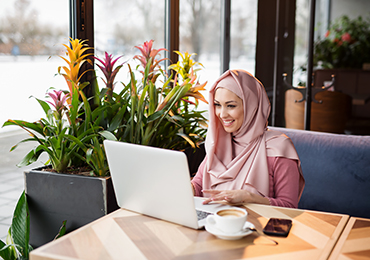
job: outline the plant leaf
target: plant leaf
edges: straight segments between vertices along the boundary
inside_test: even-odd
[[[19,199],[14,212],[11,227],[11,232],[14,243],[20,246],[18,249],[23,257],[28,260],[29,246],[30,221],[29,212],[25,192],[24,190]]]
[[[62,226],[60,228],[58,233],[54,239],[55,240],[63,236],[66,232],[66,224],[67,220],[65,220],[62,222]]]
[[[4,242],[0,240],[0,257],[1,257],[6,260],[13,260],[17,259],[17,255],[14,246],[12,244],[8,244],[8,245],[4,243]],[[10,232],[10,229],[9,230]]]

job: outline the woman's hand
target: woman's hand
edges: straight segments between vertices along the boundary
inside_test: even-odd
[[[208,199],[204,200],[203,204],[207,204],[213,201],[220,201],[224,200],[229,203],[233,204],[256,203],[269,205],[270,204],[269,200],[265,197],[263,197],[254,193],[250,192],[246,190],[211,190],[207,189],[209,190],[203,190],[203,193],[209,195]]]

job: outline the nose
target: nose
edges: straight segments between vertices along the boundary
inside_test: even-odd
[[[220,118],[226,118],[228,115],[227,110],[223,107],[221,107],[220,110],[220,116],[219,114]]]

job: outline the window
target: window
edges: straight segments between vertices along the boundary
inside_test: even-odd
[[[231,32],[230,63],[230,69],[244,69],[254,75],[255,69],[256,36],[257,20],[257,0],[231,0],[231,24],[230,28]],[[244,6],[246,8],[240,8]]]
[[[39,119],[43,114],[41,107],[35,99],[28,97],[33,96],[42,99],[49,88],[64,89],[66,88],[65,82],[63,76],[54,76],[57,72],[58,66],[64,65],[62,60],[58,56],[64,48],[62,43],[68,43],[69,31],[68,26],[69,8],[68,1],[26,0],[10,0],[3,1],[0,11],[0,70],[2,74],[1,90],[3,98],[0,104],[0,118],[1,126],[7,119],[19,119],[31,121]],[[0,128],[0,132],[11,130],[12,127]],[[58,12],[50,12],[50,10],[58,10]]]
[[[220,75],[220,1],[183,0],[180,0],[180,51],[183,52],[196,53],[197,55],[192,57],[197,61],[203,64],[205,66],[198,73],[201,83],[208,81],[206,89],[209,89],[213,83]],[[200,101],[199,108],[201,110],[208,109],[208,105]],[[203,93],[206,99],[208,99],[208,95]]]
[[[164,48],[164,1],[146,0],[139,0],[135,1],[125,0],[94,0],[94,7],[95,52],[95,56],[103,59],[105,50],[109,54],[113,54],[114,57],[123,56],[117,64],[126,61],[130,63],[133,69],[138,63],[131,59],[140,51],[133,46],[142,45],[145,41],[154,40],[153,47],[154,49]],[[128,83],[128,66],[124,65],[121,70],[117,75],[116,82]],[[96,70],[100,87],[101,85],[100,78],[103,76],[100,70]],[[122,84],[116,84],[116,88],[122,87]],[[161,51],[161,57],[164,58],[164,53]]]

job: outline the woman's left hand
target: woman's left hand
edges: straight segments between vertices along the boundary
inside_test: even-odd
[[[203,204],[207,204],[213,201],[220,201],[224,200],[229,203],[233,204],[254,203],[265,204],[269,205],[270,203],[268,199],[259,195],[250,192],[246,190],[211,190],[207,189],[209,190],[203,190],[203,194],[208,194],[210,197],[205,200],[204,200]]]

